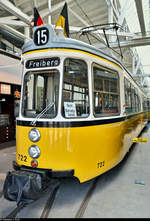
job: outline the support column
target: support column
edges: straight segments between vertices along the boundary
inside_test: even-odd
[[[30,27],[25,27],[24,30],[25,37],[26,37],[24,41],[25,43],[29,40],[30,36]]]
[[[37,7],[37,0],[34,0],[34,7],[38,8]]]
[[[113,9],[109,1],[108,8],[108,23],[113,23]]]
[[[134,76],[135,72],[135,56],[133,52],[132,63],[132,73]]]
[[[113,17],[114,17],[112,5],[111,4],[109,0],[108,5],[108,23],[113,23]],[[114,36],[109,35],[108,40],[109,38],[109,42],[112,42],[114,38]]]
[[[141,60],[139,56],[138,57],[138,61],[135,69],[135,73],[134,73],[136,76],[138,69],[139,69],[141,64]]]
[[[51,24],[51,0],[48,0],[48,7],[49,11],[48,20],[48,24]]]

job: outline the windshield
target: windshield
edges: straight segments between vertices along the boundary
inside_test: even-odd
[[[52,118],[56,117],[58,108],[58,104],[59,84],[59,71],[57,70],[49,70],[51,71],[43,72],[30,72],[26,73],[24,80],[24,89],[23,94],[22,109],[22,113],[25,117],[29,117],[33,118],[38,117],[40,113],[44,110],[43,114],[39,117],[42,118]],[[51,108],[46,108],[47,106]]]

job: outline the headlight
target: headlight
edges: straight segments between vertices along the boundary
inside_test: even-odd
[[[32,129],[31,129],[28,135],[30,140],[33,142],[36,142],[40,140],[40,135],[41,137],[39,130],[35,128],[34,128]]]
[[[28,151],[31,158],[35,159],[39,157],[40,155],[40,150],[38,146],[34,145],[32,145],[29,149]]]

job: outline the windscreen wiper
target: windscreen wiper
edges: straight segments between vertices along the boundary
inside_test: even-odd
[[[36,124],[37,120],[41,118],[44,114],[44,113],[53,107],[54,103],[53,101],[52,103],[50,103],[39,113],[35,119],[35,120],[32,121],[31,124],[32,125],[34,126]]]

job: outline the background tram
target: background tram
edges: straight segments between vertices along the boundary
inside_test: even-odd
[[[32,199],[33,184],[39,187],[38,183],[40,178],[43,183],[43,177],[76,177],[80,182],[84,182],[93,178],[107,171],[119,163],[128,151],[133,142],[133,138],[138,136],[144,127],[148,120],[147,103],[147,98],[132,78],[126,68],[122,66],[120,62],[92,46],[76,40],[63,38],[58,38],[50,25],[34,28],[34,40],[30,41],[23,46],[23,63],[24,67],[22,83],[22,92],[19,117],[17,118],[16,151],[16,161],[14,164],[15,171],[9,173],[6,178],[5,187],[5,197],[9,199],[15,198],[11,191],[7,192],[7,188],[11,186],[12,179],[18,181],[22,184],[17,187],[19,191],[23,192],[21,200],[25,199],[30,196],[24,190],[24,186],[28,184],[28,189]],[[32,184],[29,174],[34,174],[34,180]],[[16,200],[18,196],[16,192]]]

